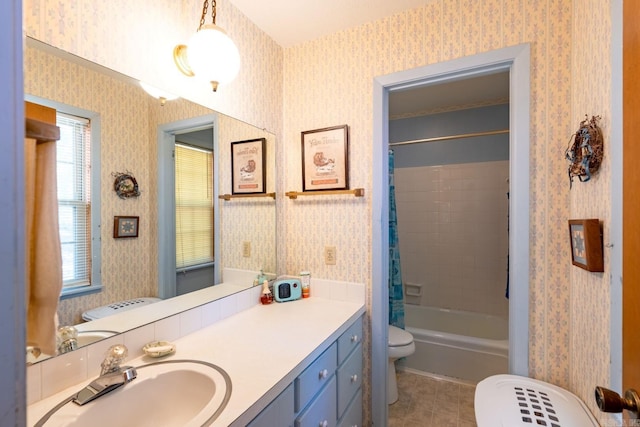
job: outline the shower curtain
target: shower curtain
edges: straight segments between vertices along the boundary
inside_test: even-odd
[[[388,161],[389,173],[389,284],[389,324],[397,327],[404,328],[404,302],[399,248],[395,196],[394,171],[394,154],[393,150],[389,150],[389,157]]]

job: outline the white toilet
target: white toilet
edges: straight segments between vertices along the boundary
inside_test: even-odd
[[[392,404],[396,402],[398,398],[398,393],[396,377],[395,362],[397,359],[409,356],[415,352],[414,337],[408,332],[395,326],[389,325],[388,330],[388,368],[387,391],[387,403]]]

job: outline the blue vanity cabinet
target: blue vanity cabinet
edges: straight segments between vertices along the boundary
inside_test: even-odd
[[[295,380],[295,412],[297,413],[306,407],[310,401],[334,376],[337,365],[337,345],[334,343],[303,371]]]
[[[255,418],[248,424],[248,427],[264,427],[284,426],[293,427],[294,410],[294,388],[293,384],[291,384],[275,399]]]
[[[356,395],[360,392],[362,381],[362,317],[359,317],[336,341],[333,345],[315,361],[296,381],[296,412],[302,410],[296,418],[295,427],[332,427],[345,422],[341,425],[358,426],[362,423],[362,404],[361,395],[358,405]],[[330,378],[326,384],[321,384],[319,378],[323,376]]]
[[[307,367],[303,373],[298,376],[294,382],[295,386],[295,410],[298,415],[295,420],[295,427],[336,427],[336,388],[335,373],[337,366],[337,345],[335,341],[329,348]]]
[[[338,425],[338,427],[358,427],[362,426],[362,391],[361,389],[356,392],[356,394],[353,399],[349,404],[343,416]]]
[[[336,375],[337,377],[337,405],[338,413],[337,415],[340,427],[356,427],[362,425],[362,395],[361,391],[362,381],[362,361],[363,357],[362,344],[362,317],[360,317],[349,329],[342,334],[338,340],[338,367]]]
[[[361,316],[337,339],[338,347],[338,365],[342,364],[345,360],[360,343],[361,343],[362,339],[363,321]]]
[[[337,375],[337,388],[338,410],[339,418],[346,411],[347,407],[357,392],[361,389],[362,379],[362,347],[360,343],[353,352],[349,356],[345,362],[338,368]]]
[[[247,425],[251,427],[279,427],[284,426],[307,427],[357,427],[362,425],[362,317],[359,317],[347,330],[297,376],[293,382],[256,417]]]
[[[332,375],[327,383],[311,401],[307,407],[296,417],[294,427],[336,427],[337,423],[336,416],[337,407],[336,392],[336,380],[335,375]]]

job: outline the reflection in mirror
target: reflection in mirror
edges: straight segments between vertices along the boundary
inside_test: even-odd
[[[28,38],[24,54],[24,75],[25,93],[28,100],[78,111],[92,112],[99,120],[100,160],[91,164],[94,173],[99,173],[100,187],[92,196],[99,207],[100,231],[92,238],[99,241],[101,250],[91,254],[90,262],[98,267],[101,277],[99,285],[92,293],[64,296],[58,303],[59,325],[75,325],[84,342],[101,339],[110,334],[122,332],[231,294],[253,284],[254,273],[262,269],[270,273],[276,272],[275,225],[275,203],[273,198],[220,200],[218,194],[231,193],[231,142],[260,138],[266,138],[266,192],[275,192],[274,135],[245,123],[183,99],[168,101],[163,105],[143,91],[135,80]],[[203,117],[214,117],[214,137],[213,170],[218,186],[213,188],[214,228],[218,243],[212,257],[222,283],[169,300],[161,301],[87,322],[83,321],[82,314],[93,309],[124,301],[161,296],[159,289],[162,275],[159,248],[161,221],[160,202],[167,197],[162,193],[159,163],[163,132],[175,138],[180,132],[169,132],[172,124]],[[140,197],[120,198],[114,189],[115,173],[127,173],[134,176],[140,192]],[[114,238],[113,225],[115,216],[138,217],[136,238]],[[175,252],[170,257],[175,266]],[[103,331],[90,334],[86,331]]]

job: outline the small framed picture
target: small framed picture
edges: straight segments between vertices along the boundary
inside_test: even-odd
[[[232,177],[232,194],[254,194],[265,193],[266,189],[266,139],[263,138],[249,140],[232,142],[231,147]]]
[[[114,225],[113,238],[133,238],[138,237],[139,221],[139,216],[114,216]]]
[[[604,272],[604,268],[602,244],[602,237],[600,225],[598,219],[581,219],[577,220],[569,220],[570,241],[571,247],[572,264],[591,272]]]
[[[302,132],[302,171],[303,191],[349,189],[349,167],[348,156],[349,134],[347,124]]]

